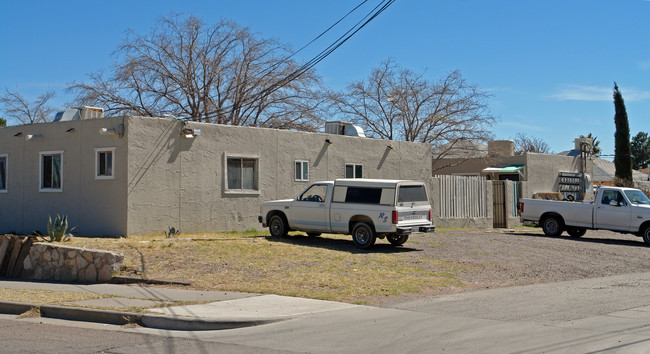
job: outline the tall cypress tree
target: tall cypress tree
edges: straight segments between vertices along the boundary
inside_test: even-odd
[[[615,133],[615,155],[614,159],[615,169],[615,176],[622,180],[623,183],[628,184],[632,184],[632,174],[631,151],[629,125],[628,119],[624,102],[622,95],[616,83],[614,81],[614,89],[613,96],[615,108],[615,114],[614,118],[616,130]]]

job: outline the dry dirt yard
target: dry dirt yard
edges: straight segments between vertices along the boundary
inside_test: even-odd
[[[314,238],[295,232],[280,240],[260,233],[199,235],[181,235],[176,239],[162,239],[158,236],[131,237],[123,239],[74,238],[70,245],[113,250],[124,253],[128,269],[119,275],[191,282],[191,288],[219,291],[237,291],[286,295],[373,305],[392,303],[420,297],[490,288],[569,280],[650,271],[650,249],[639,237],[604,231],[589,231],[580,239],[563,236],[554,238],[545,236],[540,229],[527,227],[505,230],[440,229],[431,234],[414,235],[401,247],[394,247],[384,240],[378,240],[374,248],[367,250],[356,249],[348,235],[326,235]]]

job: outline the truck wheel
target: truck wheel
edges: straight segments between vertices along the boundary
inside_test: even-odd
[[[643,228],[641,236],[642,236],[645,243],[650,246],[650,225],[648,225]]]
[[[352,236],[354,244],[358,247],[362,249],[367,249],[371,247],[375,244],[376,240],[376,235],[374,229],[367,223],[363,222],[359,222],[353,227],[352,232]]]
[[[558,216],[547,216],[542,222],[542,229],[545,235],[553,237],[560,236],[563,231],[563,224]]]
[[[572,227],[567,229],[567,233],[568,233],[570,237],[577,238],[582,237],[586,232],[586,228]]]
[[[275,215],[270,218],[269,223],[269,229],[271,236],[280,238],[281,237],[286,237],[288,233],[288,228],[289,230],[288,224],[285,220],[285,218],[280,215]]]
[[[321,233],[313,232],[307,232],[307,236],[310,237],[317,237],[321,235]]]
[[[397,246],[403,245],[408,239],[409,235],[402,235],[390,234],[392,235],[387,235],[387,239],[392,245]]]

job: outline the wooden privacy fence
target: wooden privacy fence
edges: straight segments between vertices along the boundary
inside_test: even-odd
[[[488,182],[485,177],[475,176],[437,175],[440,185],[440,198],[439,202],[440,208],[440,218],[486,218],[491,216],[488,213]]]
[[[28,237],[12,235],[0,235],[0,277],[16,278],[19,277],[23,268],[23,263],[29,252],[32,245],[36,240],[35,236]]]

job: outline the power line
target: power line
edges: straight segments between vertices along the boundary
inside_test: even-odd
[[[319,63],[342,45],[396,1],[394,0],[383,0],[352,27],[327,47],[307,62],[282,79],[277,81],[241,103],[243,105],[253,102],[280,89],[299,77]],[[301,51],[328,32],[360,7],[368,1],[364,0],[345,15],[311,41],[301,48],[263,72],[269,72]],[[211,119],[218,116],[222,112],[226,112],[235,106],[231,105],[219,109],[213,113],[207,114],[202,118]],[[194,117],[189,117],[184,120],[188,120]],[[246,84],[246,81],[240,85]]]
[[[260,93],[261,94],[271,93],[287,84],[291,81],[297,78],[313,67],[328,56],[337,49],[371,21],[388,8],[395,0],[384,0],[379,4],[368,14],[344,34],[337,39],[334,43],[329,46],[315,57],[298,69],[289,75],[284,79],[279,81]]]
[[[327,33],[346,18],[355,11],[367,2],[369,0],[364,0],[345,15],[309,42],[299,49],[272,66],[272,67],[262,72],[271,71],[281,64],[287,61],[300,52],[319,39]]]

